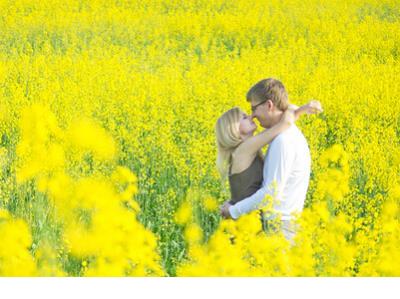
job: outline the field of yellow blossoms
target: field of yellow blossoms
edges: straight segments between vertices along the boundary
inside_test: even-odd
[[[315,0],[256,1],[200,0],[108,0],[78,1],[0,0],[0,276],[400,276],[400,2],[396,0],[319,1]],[[217,118],[227,109],[237,106],[250,111],[244,95],[255,82],[268,77],[278,78],[285,84],[291,102],[301,106],[313,98],[322,102],[325,113],[303,117],[297,124],[308,140],[312,158],[312,172],[305,208],[299,220],[301,228],[292,247],[281,235],[260,233],[261,227],[257,211],[236,221],[220,219],[218,206],[230,197],[228,186],[221,183],[215,164],[216,154],[214,127]]]

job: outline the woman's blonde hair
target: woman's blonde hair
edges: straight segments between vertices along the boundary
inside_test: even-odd
[[[244,112],[238,107],[234,107],[221,115],[217,121],[215,128],[217,147],[217,158],[216,163],[219,171],[223,180],[227,177],[230,166],[232,162],[232,153],[243,140],[241,138],[239,129],[240,119]]]

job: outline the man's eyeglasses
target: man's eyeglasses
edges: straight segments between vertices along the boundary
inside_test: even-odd
[[[268,101],[266,100],[263,101],[259,103],[254,106],[251,106],[251,110],[253,114],[256,110],[257,108],[257,107],[265,103],[266,102]]]

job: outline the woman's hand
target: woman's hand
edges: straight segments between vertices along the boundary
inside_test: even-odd
[[[295,116],[295,120],[296,120],[303,114],[315,114],[323,112],[323,110],[320,102],[316,100],[311,100],[309,103],[302,106],[295,110],[294,114]]]
[[[304,107],[305,113],[310,114],[317,114],[323,112],[322,106],[320,102],[316,100],[311,100],[309,103],[301,107]]]

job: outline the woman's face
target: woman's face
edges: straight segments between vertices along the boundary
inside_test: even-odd
[[[257,128],[257,126],[250,116],[244,113],[243,113],[240,120],[239,126],[239,130],[240,134],[244,135],[253,134],[254,132]]]

